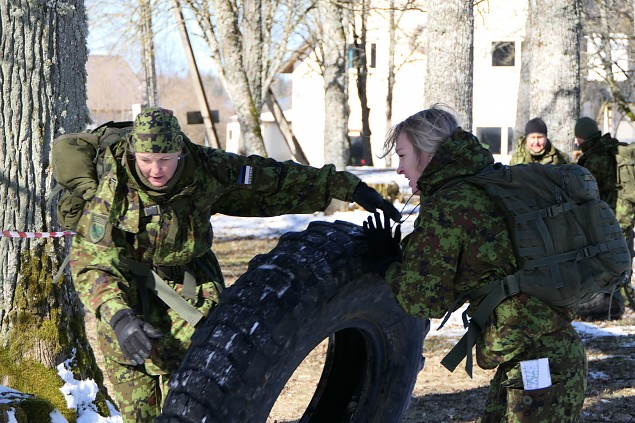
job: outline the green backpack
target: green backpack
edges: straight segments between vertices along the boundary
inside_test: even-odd
[[[54,198],[57,193],[63,191],[57,205],[57,215],[60,225],[68,230],[74,230],[80,220],[85,204],[90,201],[96,192],[101,175],[107,172],[103,160],[104,155],[107,148],[130,133],[132,129],[133,122],[129,121],[117,122],[110,121],[93,130],[79,133],[71,133],[62,135],[53,140],[52,147],[52,167],[53,175],[58,184],[51,193],[50,198]]]
[[[467,333],[442,361],[443,365],[451,371],[467,356],[466,369],[471,376],[472,365],[471,348],[495,307],[506,298],[521,292],[534,296],[551,305],[575,307],[600,292],[612,293],[630,281],[632,263],[627,245],[614,213],[608,204],[600,199],[596,180],[586,168],[575,164],[555,165],[533,163],[511,166],[495,163],[475,175],[448,184],[459,183],[465,181],[480,186],[505,212],[519,269],[514,273],[468,294],[472,300],[484,297],[470,318]]]

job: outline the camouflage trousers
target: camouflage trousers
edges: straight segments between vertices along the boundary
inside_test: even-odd
[[[156,366],[133,366],[120,363],[108,357],[104,357],[106,372],[114,390],[111,394],[115,401],[124,423],[152,423],[160,413],[168,391],[169,374],[159,374],[151,369]]]
[[[481,423],[555,423],[578,422],[581,414],[587,382],[588,367],[584,348],[579,337],[571,325],[556,332],[541,336],[516,360],[500,364],[490,384],[488,396]],[[520,366],[520,361],[547,357],[549,362],[552,385],[546,388],[533,390],[524,390]]]

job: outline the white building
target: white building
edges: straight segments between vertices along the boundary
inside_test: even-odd
[[[485,143],[489,145],[497,160],[507,162],[519,134],[513,134],[516,119],[517,99],[521,62],[521,49],[526,19],[526,2],[517,0],[491,0],[479,3],[475,8],[474,42],[473,113],[472,131]],[[424,12],[412,11],[403,16],[399,23],[395,53],[395,62],[398,67],[393,96],[393,124],[430,105],[423,104],[426,65],[425,46],[426,16]],[[293,88],[292,111],[287,118],[292,124],[294,132],[312,166],[324,165],[323,137],[325,117],[323,81],[313,53],[309,52],[294,63],[292,73]],[[386,102],[388,69],[388,33],[387,8],[383,12],[373,11],[368,16],[366,53],[368,61],[367,96],[370,110],[371,144],[375,166],[387,166],[386,160],[376,158],[382,147],[387,129],[386,118]],[[349,68],[349,135],[358,136],[361,130],[361,111],[356,85],[356,68]],[[284,144],[281,134],[268,128],[275,124],[268,113],[262,118],[266,147],[274,158],[291,159],[287,147],[269,150],[270,146]],[[606,131],[628,140],[635,138],[631,124],[618,125],[600,122]],[[239,136],[238,123],[228,126],[228,139]],[[590,109],[586,112],[583,104],[582,115],[590,115]],[[620,123],[619,118],[610,121]],[[384,2],[377,0],[375,4]]]

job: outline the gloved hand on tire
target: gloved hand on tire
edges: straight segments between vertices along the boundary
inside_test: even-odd
[[[392,262],[402,262],[402,253],[400,244],[401,238],[401,234],[400,223],[396,226],[395,231],[393,236],[389,216],[384,210],[384,220],[383,225],[378,211],[374,213],[375,222],[373,216],[369,216],[367,221],[363,222],[363,228],[368,248],[368,253],[375,271],[384,277],[387,269]]]
[[[132,309],[123,309],[114,314],[109,324],[114,330],[121,350],[126,358],[133,362],[136,365],[142,365],[150,355],[153,346],[152,341],[162,337],[162,333],[150,324],[137,317]]]
[[[355,202],[371,213],[376,212],[377,209],[380,209],[392,219],[396,222],[400,221],[402,217],[400,212],[388,201],[381,196],[377,191],[370,187],[365,182],[360,182],[354,191],[352,199]]]

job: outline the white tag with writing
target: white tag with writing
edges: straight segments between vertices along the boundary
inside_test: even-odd
[[[551,379],[548,358],[539,358],[541,359],[522,361],[520,362],[523,384],[525,390],[532,390],[545,388],[551,386]]]

